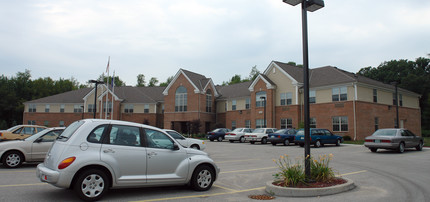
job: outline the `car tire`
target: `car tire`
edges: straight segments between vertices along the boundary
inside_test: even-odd
[[[373,153],[377,152],[377,148],[370,148],[371,152],[375,152]]]
[[[400,153],[403,153],[405,150],[405,144],[402,142],[401,142],[398,147],[397,151]]]
[[[300,147],[304,147],[304,144],[302,143],[299,144]]]
[[[203,166],[198,166],[194,171],[190,183],[193,189],[197,191],[206,191],[210,189],[215,179],[215,174],[214,170],[210,167],[206,165],[201,165]]]
[[[262,138],[261,143],[262,144],[267,144],[267,138]]]
[[[321,147],[322,145],[320,141],[321,140],[317,140],[314,144],[314,147],[317,148]]]
[[[250,141],[250,144],[255,144],[255,142],[254,141]]]
[[[230,143],[234,143],[234,141],[233,140],[229,140]]]
[[[190,148],[198,150],[200,150],[200,147],[198,145],[194,144],[195,145],[191,145]]]
[[[212,142],[215,140],[213,139],[208,139]]]
[[[240,143],[244,143],[245,141],[244,137],[242,137],[244,136],[240,137],[239,141]]]
[[[336,144],[336,146],[340,146],[341,142],[341,140],[339,139],[337,139]]]
[[[100,170],[96,169],[88,169],[79,174],[77,179],[75,182],[74,186],[74,190],[81,199],[85,201],[95,201],[100,200],[103,196],[108,190],[110,186],[109,178],[107,177],[106,173]]]
[[[223,138],[221,136],[217,138],[218,143],[219,142],[223,141]]]
[[[291,142],[287,139],[285,139],[283,143],[285,145],[283,146],[288,146],[290,143]]]
[[[419,141],[421,142],[415,147],[417,151],[422,151],[423,147],[423,141]]]
[[[22,154],[20,152],[16,151],[10,151],[5,154],[2,160],[3,165],[8,168],[17,168],[21,166],[24,160],[24,158]]]
[[[276,143],[270,143],[274,146],[276,146]]]

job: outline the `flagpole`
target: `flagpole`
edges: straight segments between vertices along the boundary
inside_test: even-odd
[[[105,103],[105,119],[107,119],[108,109],[108,103],[109,95],[108,97],[109,91],[109,70],[110,56],[109,56],[106,70],[107,72],[107,85]]]
[[[112,104],[111,102],[112,106],[111,119],[112,120],[113,120],[114,110],[114,89],[115,85],[114,83],[115,75],[115,71],[114,69],[112,80],[112,85],[111,83],[112,87],[112,94],[113,92],[112,97]]]

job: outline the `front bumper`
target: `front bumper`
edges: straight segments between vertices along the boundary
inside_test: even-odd
[[[268,138],[268,142],[275,143],[283,143],[284,141],[284,139],[280,138]]]

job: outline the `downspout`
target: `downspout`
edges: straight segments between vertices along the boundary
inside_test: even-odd
[[[357,85],[358,84],[354,83],[354,92],[353,107],[354,123],[354,142],[357,138],[357,131],[356,116],[356,106],[357,94],[358,96],[357,91]]]

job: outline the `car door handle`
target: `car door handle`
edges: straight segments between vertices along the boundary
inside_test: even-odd
[[[158,155],[157,154],[156,152],[152,152],[148,153],[148,155],[149,157],[154,156]]]
[[[106,149],[108,150],[103,150],[104,153],[115,153],[115,151],[111,149]]]

